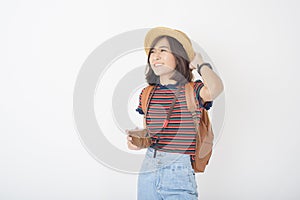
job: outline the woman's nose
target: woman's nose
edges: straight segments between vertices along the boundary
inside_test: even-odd
[[[158,53],[152,53],[153,59],[154,60],[159,60],[160,58],[160,54]]]

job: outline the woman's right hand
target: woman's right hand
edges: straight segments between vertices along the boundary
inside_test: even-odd
[[[127,136],[127,144],[129,149],[132,150],[140,150],[142,149],[136,146],[137,145],[132,144],[132,137],[128,135]],[[128,130],[126,130],[127,135],[128,134]]]

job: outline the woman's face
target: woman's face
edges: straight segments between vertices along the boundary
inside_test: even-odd
[[[149,59],[150,65],[156,75],[159,76],[172,75],[176,66],[176,61],[175,57],[171,52],[170,46],[168,41],[166,38],[162,38],[155,44],[154,48],[150,51],[150,55]]]

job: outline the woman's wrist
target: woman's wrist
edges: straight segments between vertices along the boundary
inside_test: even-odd
[[[201,75],[199,76],[203,76],[201,74],[201,69],[205,66],[209,67],[212,71],[213,70],[211,65],[208,63],[205,62],[201,64],[197,64],[197,72]]]

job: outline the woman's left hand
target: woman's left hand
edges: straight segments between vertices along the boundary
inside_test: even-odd
[[[193,59],[190,63],[189,67],[191,68],[189,69],[193,69],[191,70],[197,69],[197,65],[201,65],[203,63],[203,59],[200,53],[195,52],[195,55]]]

